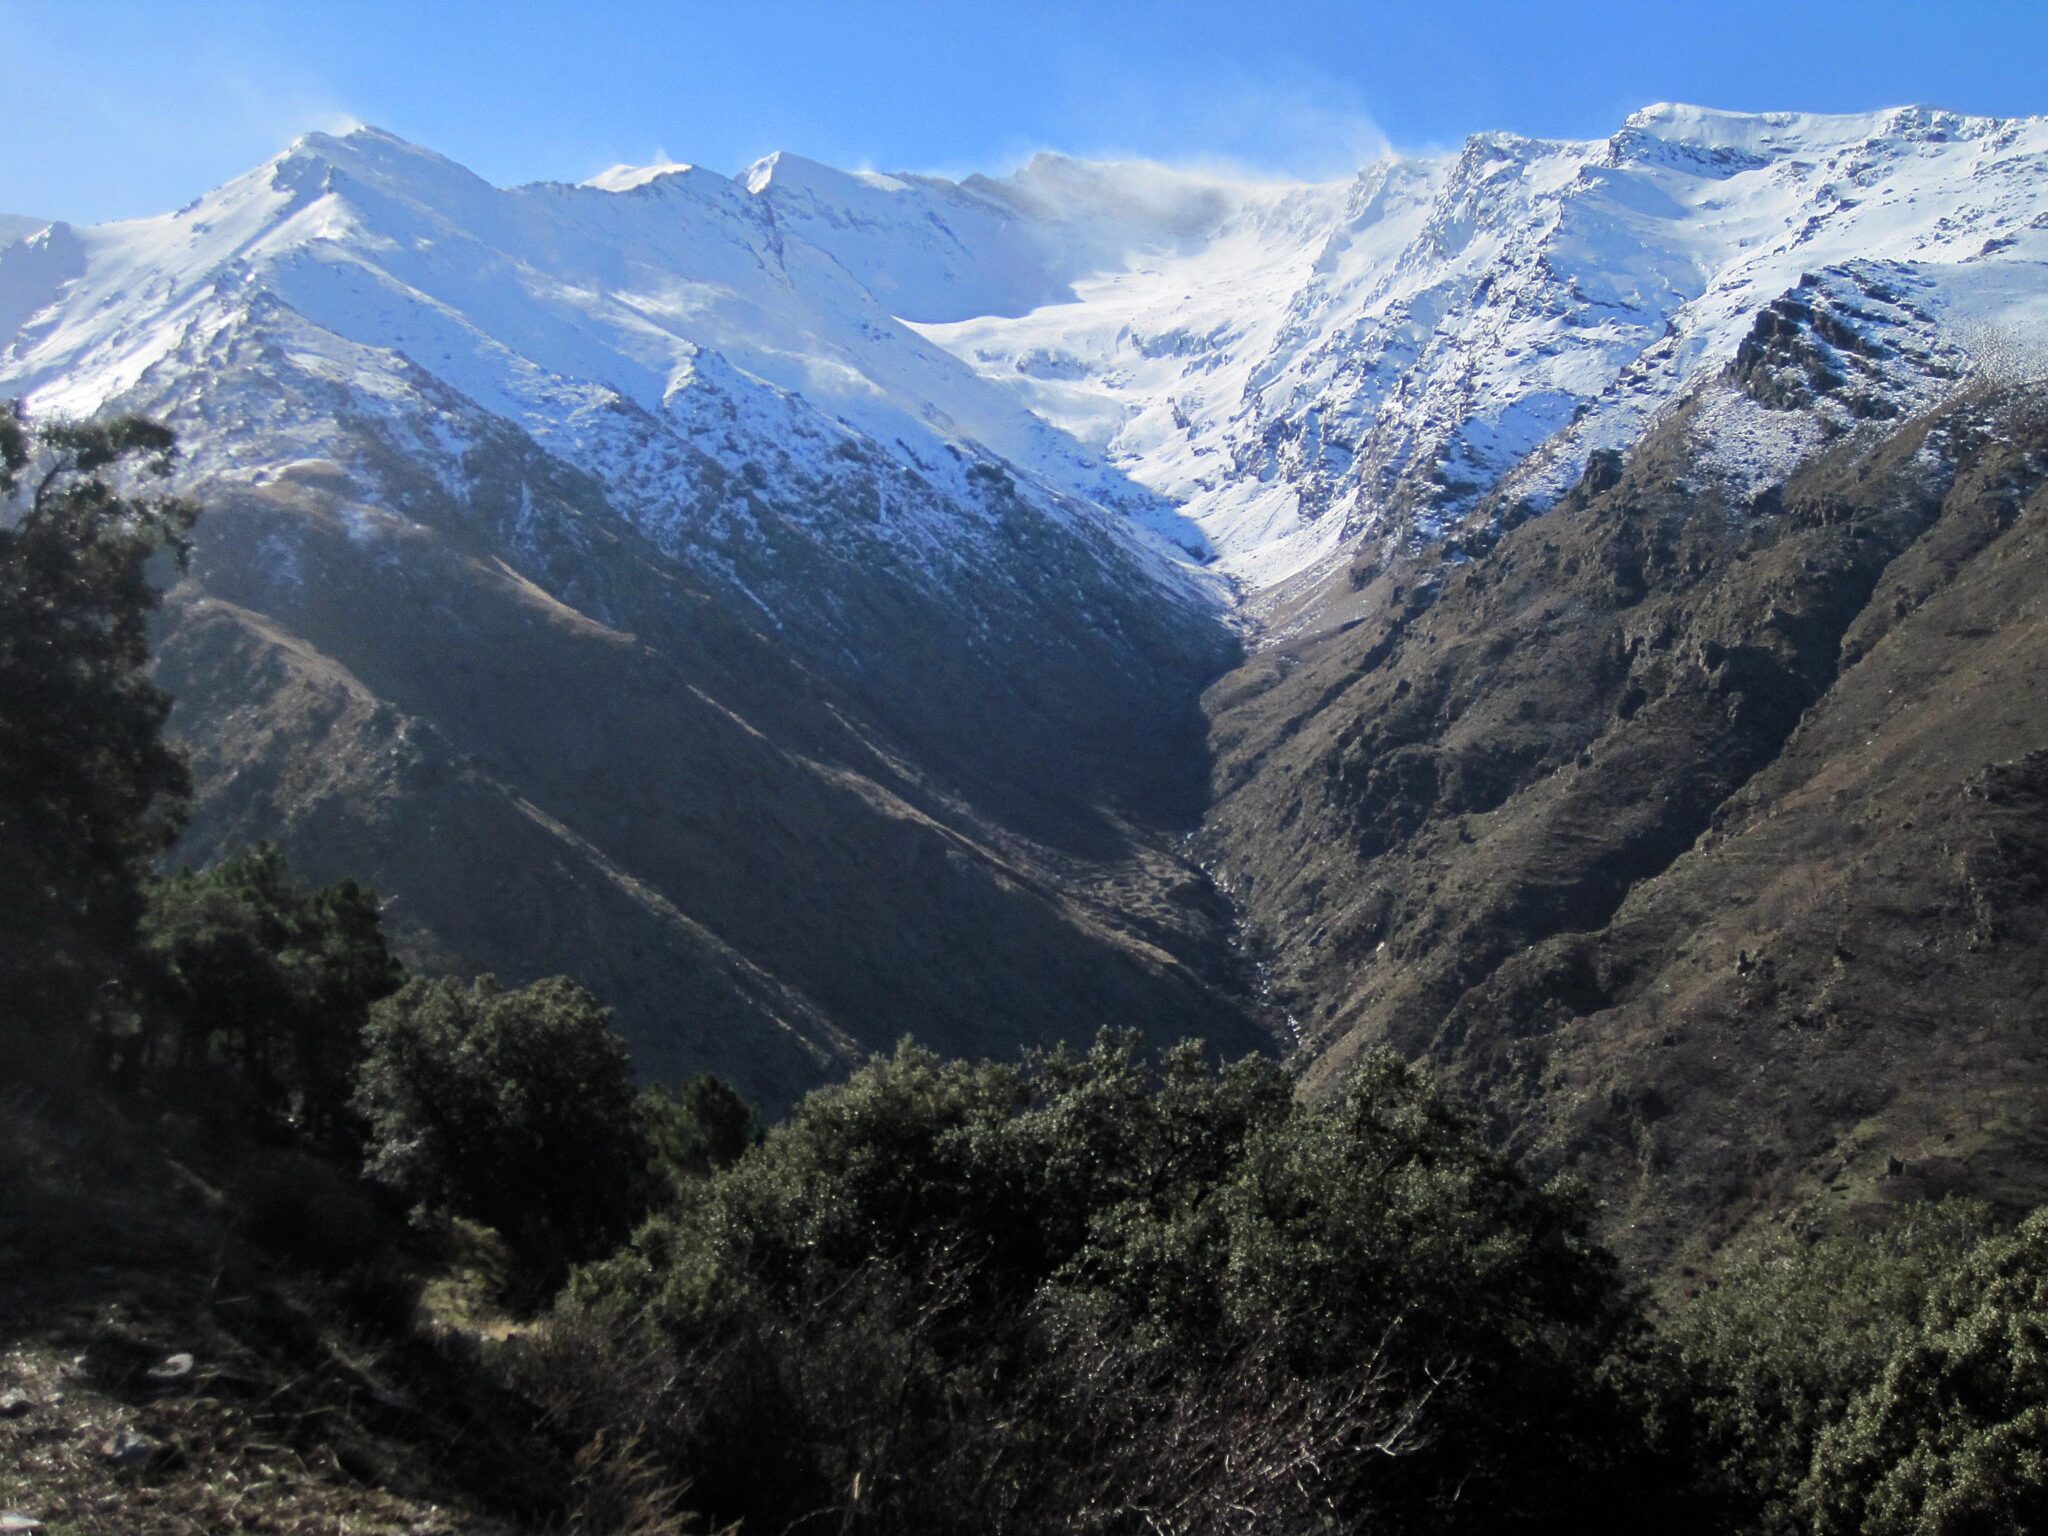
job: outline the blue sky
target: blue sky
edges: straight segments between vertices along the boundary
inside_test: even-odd
[[[495,182],[582,178],[612,163],[672,157],[731,171],[777,147],[847,166],[953,171],[1005,169],[1038,148],[1230,164],[1298,175],[1341,175],[1388,143],[1404,149],[1442,148],[1481,128],[1577,138],[1604,135],[1634,106],[1671,98],[1739,109],[1859,110],[1914,101],[1997,115],[2048,112],[2048,0],[1719,0],[1706,4],[1445,0],[1424,4],[1287,0],[1044,0],[1031,4],[888,0],[620,0],[575,5],[473,0],[0,0],[0,210],[85,221],[164,211],[262,160],[305,129],[368,120],[450,155]]]

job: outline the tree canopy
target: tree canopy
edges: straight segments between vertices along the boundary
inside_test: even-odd
[[[89,1027],[120,1011],[133,964],[150,862],[171,844],[181,825],[188,784],[182,760],[161,735],[170,702],[148,679],[148,615],[160,599],[150,574],[153,559],[165,551],[182,563],[196,508],[151,486],[171,470],[176,448],[169,430],[140,418],[42,426],[0,409],[0,778],[0,992],[11,1014],[0,1025],[45,1062],[79,1055]]]
[[[351,879],[317,889],[294,874],[277,847],[264,845],[239,852],[206,872],[183,871],[152,886],[144,931],[149,951],[160,965],[157,998],[177,1025],[170,1069],[184,1074],[212,1064],[232,1070],[257,1111],[279,1119],[295,1118],[317,1139],[342,1132],[370,1004],[398,989],[406,975],[385,944],[375,896]]]
[[[1107,1035],[1086,1055],[1045,1054],[1022,1066],[946,1062],[910,1045],[807,1099],[757,1147],[645,1227],[622,1255],[581,1275],[571,1292],[583,1314],[650,1325],[681,1367],[671,1432],[711,1511],[780,1524],[822,1506],[877,1529],[1350,1530],[1534,1529],[1626,1486],[1637,1421],[1600,1366],[1631,1334],[1629,1300],[1569,1194],[1530,1188],[1413,1069],[1376,1055],[1329,1104],[1303,1106],[1278,1065],[1255,1057],[1218,1070],[1193,1045],[1150,1059],[1132,1036]]]
[[[415,979],[371,1009],[353,1103],[367,1127],[369,1173],[415,1201],[487,1222],[543,1269],[595,1257],[619,1241],[647,1207],[650,1156],[627,1053],[604,1008],[580,987],[560,976],[510,990],[488,976],[469,982]]]

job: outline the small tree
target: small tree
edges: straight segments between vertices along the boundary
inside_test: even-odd
[[[448,980],[415,980],[372,1008],[354,1103],[368,1126],[367,1172],[417,1201],[485,1222],[550,1272],[607,1251],[623,1237],[647,1206],[649,1149],[636,1109],[630,1060],[606,1009],[573,982],[558,976],[512,991],[487,976],[467,985]]]
[[[0,1030],[12,1030],[44,1061],[76,1053],[88,1024],[109,1021],[131,975],[148,868],[179,831],[189,782],[181,759],[161,736],[170,701],[148,681],[146,620],[160,597],[147,571],[153,556],[168,548],[182,561],[196,508],[175,497],[147,493],[142,482],[169,474],[176,450],[169,430],[132,416],[100,423],[32,427],[15,410],[0,408],[0,851]]]
[[[237,854],[206,873],[184,871],[154,886],[144,933],[159,964],[164,999],[177,1025],[171,1069],[181,1075],[209,1063],[233,1069],[259,1112],[297,1117],[309,1135],[331,1139],[342,1128],[370,1004],[398,989],[405,972],[385,945],[374,894],[350,880],[318,890],[295,876],[276,847],[265,845]]]

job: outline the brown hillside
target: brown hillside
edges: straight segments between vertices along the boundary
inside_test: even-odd
[[[2048,1196],[2048,1146],[2030,1110],[2048,1079],[2039,1031],[2048,999],[2048,528],[2048,396],[2038,390],[1968,398],[1911,425],[1854,435],[1756,504],[1734,504],[1697,468],[1691,416],[1670,420],[1622,466],[1600,459],[1564,505],[1499,537],[1474,536],[1348,590],[1339,577],[1318,632],[1263,652],[1210,692],[1218,765],[1207,845],[1271,957],[1278,995],[1299,1013],[1314,1087],[1369,1043],[1384,1040],[1439,1065],[1485,1104],[1509,1144],[1593,1181],[1621,1247],[1639,1260],[1701,1257],[1760,1220],[1801,1227],[1909,1195],[1963,1187],[2022,1204]]]
[[[908,1034],[949,1053],[1011,1057],[1025,1044],[1088,1040],[1105,1024],[1134,1025],[1161,1042],[1199,1033],[1238,1053],[1268,1042],[1238,999],[1219,905],[1196,869],[1172,852],[1200,802],[1200,691],[1233,643],[1213,616],[1176,604],[1049,519],[1009,518],[1015,564],[966,574],[966,590],[938,591],[903,567],[854,568],[835,544],[764,500],[754,506],[760,539],[726,554],[750,590],[787,594],[782,627],[615,514],[596,485],[452,399],[454,419],[475,422],[457,496],[367,423],[340,416],[352,459],[286,462],[262,487],[206,486],[192,569],[168,603],[158,676],[178,702],[171,727],[193,757],[197,808],[182,856],[202,863],[249,842],[274,838],[314,879],[363,878],[388,899],[388,926],[414,964],[517,981],[568,972],[610,1002],[650,1077],[716,1069],[774,1108]]]

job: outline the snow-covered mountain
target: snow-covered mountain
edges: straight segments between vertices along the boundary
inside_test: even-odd
[[[1323,634],[1334,681],[1274,719],[1288,741],[1365,673],[1342,637],[1353,618],[1401,628],[1436,585],[1429,540],[1460,561],[1554,502],[1567,514],[1622,480],[1620,449],[1655,443],[1669,499],[1768,521],[1787,475],[1823,445],[1889,430],[1972,375],[2038,372],[2048,325],[2048,119],[1997,121],[1912,109],[1843,118],[1651,107],[1603,141],[1555,143],[1484,134],[1446,157],[1391,157],[1324,185],[1042,156],[1003,178],[856,174],[777,154],[733,177],[686,166],[617,167],[585,184],[498,187],[376,129],[307,139],[172,215],[92,228],[48,224],[0,246],[0,392],[44,416],[140,409],[176,427],[203,518],[190,571],[169,594],[159,662],[197,783],[190,858],[273,837],[313,876],[369,878],[417,964],[520,978],[572,969],[614,1003],[651,1070],[721,1068],[777,1103],[907,1030],[970,1055],[1119,1024],[1245,1043],[1259,1039],[1221,897],[1183,839],[1222,775],[1262,775],[1228,702],[1259,698]],[[1313,765],[1243,822],[1262,838],[1352,782]],[[1238,654],[1230,606],[1265,624],[1266,654],[1212,688]]]
[[[1250,1041],[1190,937],[1210,921],[1160,830],[1199,805],[1199,688],[1233,656],[1214,577],[1144,523],[1201,541],[1172,509],[892,315],[828,253],[780,227],[771,206],[728,177],[676,167],[611,173],[591,185],[496,189],[432,153],[369,130],[307,140],[173,215],[85,230],[56,224],[0,250],[0,387],[45,417],[129,408],[178,429],[186,488],[205,505],[189,573],[170,591],[158,661],[197,783],[189,859],[272,838],[316,877],[364,877],[390,898],[387,921],[417,964],[518,977],[572,970],[613,1003],[651,1071],[718,1067],[778,1102],[906,1030],[982,1053],[1125,1021],[1169,1038],[1195,1016]]]
[[[1624,445],[1694,378],[1729,365],[1760,311],[1814,273],[1907,302],[1871,323],[1918,330],[1911,352],[2025,354],[2048,328],[2048,119],[1990,120],[1914,108],[1854,116],[1745,115],[1666,105],[1638,111],[1608,140],[1560,143],[1480,134],[1454,156],[1385,158],[1344,183],[1282,184],[1045,155],[1000,180],[847,173],[782,153],[729,178],[689,166],[618,167],[585,185],[494,189],[450,162],[373,130],[305,138],[276,160],[168,217],[81,231],[57,224],[0,255],[0,387],[52,412],[86,411],[195,366],[258,323],[342,349],[319,367],[389,400],[399,371],[415,368],[603,481],[643,525],[679,547],[721,516],[711,488],[767,454],[814,494],[852,452],[904,493],[879,492],[887,539],[937,570],[974,554],[974,464],[1002,461],[1041,514],[1082,525],[1185,593],[1185,566],[1211,563],[1258,588],[1371,542],[1427,537],[1503,482],[1540,507],[1573,481],[1593,450]],[[953,510],[923,517],[911,480],[935,485]]]
[[[947,185],[869,177],[835,198],[812,176],[784,204],[773,173],[752,176],[779,210],[881,293],[909,287],[926,296],[918,327],[1190,516],[1250,585],[1271,583],[1366,540],[1427,536],[1533,457],[1516,488],[1540,507],[1569,486],[1595,448],[1623,446],[1694,378],[1730,363],[1761,309],[1811,275],[1851,269],[1905,297],[1915,326],[1922,351],[1938,332],[1971,354],[2024,354],[2048,337],[2048,119],[1992,120],[1913,108],[1857,116],[1745,115],[1660,104],[1636,113],[1608,140],[1555,143],[1487,133],[1448,158],[1386,158],[1340,186],[1244,185],[1139,166],[1098,166],[1042,157],[1008,180]],[[910,232],[993,201],[1037,234],[1038,270],[1019,263],[1015,246],[968,225],[942,281]],[[883,191],[905,204],[893,243],[875,229]],[[1045,287],[1068,283],[1064,301],[1040,302]],[[886,250],[914,252],[891,268]]]

